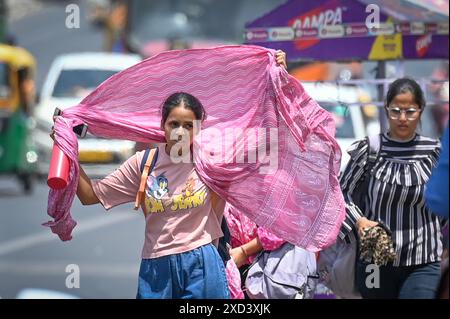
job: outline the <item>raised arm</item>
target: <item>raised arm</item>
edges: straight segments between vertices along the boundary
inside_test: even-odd
[[[82,204],[85,205],[89,205],[96,204],[100,202],[98,198],[93,189],[90,178],[87,176],[81,165],[79,165],[80,173],[80,177],[78,183],[77,192],[77,196]]]
[[[80,175],[77,188],[77,196],[82,204],[85,205],[89,205],[96,204],[100,202],[93,189],[92,186],[90,178],[88,177],[81,166],[82,165],[79,165]],[[54,142],[54,130],[52,129],[50,136]]]

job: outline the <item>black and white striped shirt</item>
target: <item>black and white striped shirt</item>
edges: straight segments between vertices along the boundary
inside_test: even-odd
[[[371,220],[383,222],[391,230],[397,257],[393,266],[411,266],[440,261],[443,250],[441,228],[441,219],[430,212],[425,205],[424,192],[425,186],[438,159],[440,148],[440,141],[416,135],[411,141],[401,142],[394,140],[384,133],[381,137],[381,146],[379,156],[371,175],[366,200],[366,208],[363,213],[352,201],[352,196],[360,178],[364,173],[364,169],[368,156],[368,146],[366,140],[356,141],[348,151],[351,156],[351,160],[340,178],[340,184],[345,198],[347,215],[341,229],[341,239],[350,234],[355,227],[356,220],[364,216]]]

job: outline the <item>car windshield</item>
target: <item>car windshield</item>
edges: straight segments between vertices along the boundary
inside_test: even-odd
[[[7,65],[3,63],[0,63],[0,98],[8,98],[10,95],[11,91],[9,79],[9,69]]]
[[[98,70],[74,69],[72,70],[63,70],[60,74],[55,86],[52,96],[59,98],[83,98],[104,81],[117,72],[112,70]]]
[[[134,40],[141,43],[157,39],[200,39],[219,40],[231,42],[241,42],[245,24],[261,16],[287,0],[243,0],[195,0],[191,1],[181,0],[159,0],[155,1],[141,0],[136,0],[132,3],[129,18],[129,30]]]
[[[346,105],[340,104],[333,105],[327,104],[329,105],[323,105],[324,103],[318,102],[324,109],[328,111],[332,114],[335,121],[336,129],[336,138],[355,138],[355,135],[353,123],[350,111]]]

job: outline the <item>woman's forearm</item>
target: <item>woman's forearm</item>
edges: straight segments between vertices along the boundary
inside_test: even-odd
[[[258,237],[255,238],[242,246],[241,246],[247,256],[250,256],[258,254],[259,252],[263,250],[263,247]]]
[[[90,179],[86,174],[80,164],[79,166],[80,172],[80,176],[77,189],[77,195],[80,201],[83,205],[90,205],[94,204],[99,203],[99,200],[94,191],[92,187],[91,181]]]

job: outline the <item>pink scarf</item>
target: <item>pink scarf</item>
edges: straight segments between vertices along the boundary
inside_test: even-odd
[[[48,202],[48,213],[55,221],[44,223],[63,240],[70,240],[72,231],[76,224],[69,212],[76,190],[79,177],[78,159],[78,140],[71,127],[87,122],[91,134],[99,137],[131,140],[143,142],[166,142],[161,128],[161,105],[168,96],[175,92],[183,91],[196,96],[205,107],[207,117],[202,126],[202,139],[193,143],[202,152],[194,152],[194,159],[197,172],[211,189],[257,224],[283,239],[314,252],[331,245],[335,240],[345,215],[344,202],[337,179],[341,155],[339,147],[334,138],[335,128],[332,116],[307,95],[301,84],[275,62],[275,51],[255,46],[225,46],[211,49],[196,49],[164,52],[131,67],[109,78],[78,105],[65,110],[55,124],[55,142],[71,158],[70,181],[66,188],[58,191],[50,190]],[[251,137],[243,138],[230,137],[223,133],[229,128],[248,129],[278,128],[274,135],[258,132],[254,138],[258,141],[270,139],[269,151],[279,149],[273,160],[277,161],[276,169],[262,173],[267,166],[266,157],[258,155],[256,161],[238,162],[237,155],[241,150],[257,152],[257,147],[253,146]],[[213,155],[224,160],[216,161],[208,159],[205,154]]]

